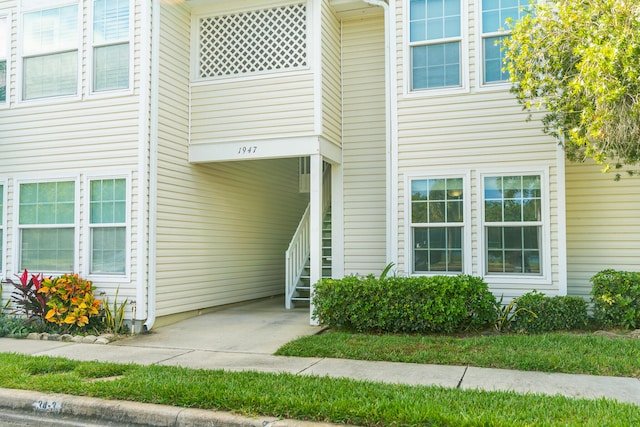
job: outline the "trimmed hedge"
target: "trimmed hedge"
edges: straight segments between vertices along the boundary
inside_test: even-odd
[[[453,276],[409,277],[393,277],[377,279],[372,276],[350,276],[340,280],[326,279],[316,285],[313,299],[314,314],[323,325],[361,331],[422,333],[427,332],[454,332],[474,328],[484,328],[493,324],[496,318],[495,297],[489,292],[487,284],[480,278],[466,275]]]
[[[583,298],[572,296],[559,296],[549,297],[544,294],[533,291],[522,296],[517,299],[517,308],[522,310],[518,311],[510,327],[515,332],[528,334],[567,330],[585,329],[588,325],[587,303]]]
[[[621,327],[630,329],[640,328],[640,273],[634,272],[619,271],[608,269],[598,273],[591,278],[593,286],[591,291],[593,306],[593,316],[597,324],[606,327]]]

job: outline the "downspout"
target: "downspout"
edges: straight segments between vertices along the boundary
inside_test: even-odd
[[[150,101],[150,85],[147,77],[150,70],[150,53],[148,47],[151,43],[149,23],[151,11],[149,2],[141,2],[140,9],[141,16],[140,43],[142,47],[140,55],[140,65],[141,73],[139,94],[138,169],[138,209],[137,220],[136,287],[136,312],[134,321],[134,328],[147,317],[147,296],[148,292],[147,277],[147,258],[148,250],[146,242],[147,219],[146,214],[148,189],[147,184],[148,169],[147,154],[150,147],[150,137],[149,133],[150,121],[149,105]]]
[[[149,176],[149,218],[148,225],[149,229],[148,268],[148,276],[147,293],[148,303],[147,318],[144,324],[144,331],[150,331],[156,321],[156,252],[157,236],[156,232],[157,226],[157,196],[158,154],[159,78],[160,21],[160,5],[157,0],[153,0],[151,14],[151,30],[150,91],[150,117]]]
[[[385,40],[385,97],[386,103],[385,107],[386,125],[386,198],[386,231],[387,251],[386,255],[387,263],[393,263],[397,266],[398,258],[398,240],[397,231],[398,220],[397,207],[398,201],[397,178],[397,160],[396,156],[397,150],[396,127],[396,108],[397,92],[394,78],[395,50],[391,42],[395,27],[392,13],[395,9],[395,0],[386,1],[382,0],[362,0],[367,4],[383,8],[384,12]]]

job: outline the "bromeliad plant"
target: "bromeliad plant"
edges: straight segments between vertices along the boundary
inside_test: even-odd
[[[47,304],[49,300],[48,296],[39,292],[43,282],[43,276],[41,273],[37,274],[31,274],[25,269],[22,274],[16,275],[18,282],[8,279],[4,282],[13,285],[15,289],[11,296],[11,300],[17,308],[10,314],[19,314],[25,316],[28,323],[39,322],[43,322],[46,313],[48,309]]]
[[[90,317],[98,315],[100,311],[101,301],[94,298],[93,292],[95,289],[91,281],[81,278],[76,274],[67,274],[54,278],[47,278],[43,280],[39,293],[45,296],[49,299],[47,305],[49,309],[45,315],[45,319],[60,326],[68,325],[70,327],[74,326],[83,327],[89,324]]]

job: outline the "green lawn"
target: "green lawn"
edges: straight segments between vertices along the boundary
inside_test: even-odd
[[[357,334],[353,333],[328,331],[323,334],[301,338],[282,347],[276,354],[289,356],[312,357],[324,357],[433,364],[460,365],[534,371],[630,377],[640,378],[640,340],[635,339],[613,338],[583,334],[559,333],[535,335],[523,335],[507,334],[463,337],[437,336]]]
[[[67,359],[9,354],[0,354],[0,387],[23,389],[190,407],[231,411],[236,413],[373,426],[593,426],[640,425],[640,411],[637,406],[604,400],[578,400],[562,397],[523,395],[507,392],[464,391],[456,389],[394,385],[318,377],[246,372],[228,372],[157,366],[145,366],[73,361]],[[96,381],[97,378],[110,378],[110,381]]]

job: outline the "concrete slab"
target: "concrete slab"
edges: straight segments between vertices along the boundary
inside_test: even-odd
[[[185,367],[201,369],[222,369],[232,371],[248,371],[271,372],[276,373],[283,372],[296,374],[308,368],[312,365],[319,362],[322,359],[310,358],[283,357],[258,354],[245,354],[218,352],[192,351],[159,363],[161,365],[181,366]]]
[[[182,350],[161,348],[155,349],[131,347],[125,348],[111,345],[83,344],[78,344],[71,345],[54,348],[44,351],[39,352],[38,355],[45,355],[57,357],[63,357],[75,360],[88,361],[99,361],[119,363],[133,363],[143,365],[148,365],[160,363],[190,351],[188,350]]]
[[[23,354],[29,354],[34,355],[54,349],[67,347],[75,344],[55,341],[29,340],[25,339],[0,338],[0,352],[7,352]]]
[[[305,370],[301,374],[336,377],[341,377],[394,384],[423,385],[432,386],[457,387],[465,372],[465,366],[444,366],[386,362],[374,362],[354,360],[334,359],[323,359]]]
[[[280,298],[269,298],[231,306],[223,307],[216,311],[151,330],[149,334],[144,334],[116,342],[115,345],[124,346],[155,347],[211,351],[268,354],[272,354],[280,347],[286,343],[300,337],[315,334],[322,330],[319,326],[309,326],[309,313],[307,309],[286,310]]]
[[[622,402],[640,404],[640,379],[628,378],[566,374],[533,372],[469,367],[461,383],[461,389],[482,389],[492,391],[515,391],[521,393],[531,393],[551,395],[559,394],[570,397],[594,399],[601,398],[615,399]]]

